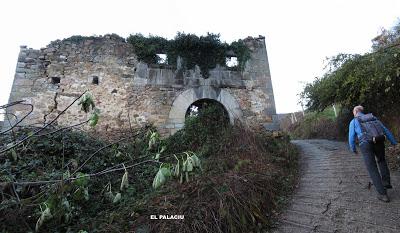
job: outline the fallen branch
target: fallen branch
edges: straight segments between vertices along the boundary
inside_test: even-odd
[[[68,126],[61,128],[58,129],[44,134],[35,135],[35,137],[39,137],[46,136],[56,133],[60,131],[68,129],[79,126],[85,124],[89,122],[89,120],[86,120],[86,121],[78,123],[74,125]]]
[[[0,114],[6,115],[10,115],[14,117],[17,122],[18,118],[15,114],[11,113],[4,112],[0,112]]]
[[[0,154],[4,153],[18,146],[27,140],[41,132],[45,129],[50,125],[52,124],[63,114],[77,101],[88,91],[85,91],[77,98],[63,110],[51,121],[47,124],[42,127],[38,130],[31,134],[27,136],[18,142],[13,144],[12,146],[8,147],[7,148],[0,151]]]
[[[149,159],[130,165],[125,165],[128,163],[133,161],[124,162],[111,167],[105,169],[101,171],[77,177],[73,177],[66,179],[61,179],[42,181],[23,181],[7,182],[3,182],[3,185],[11,184],[18,185],[34,185],[51,184],[59,182],[73,181],[82,177],[89,177],[98,176],[117,171],[121,171],[130,168],[135,167],[142,164],[150,162],[161,164],[162,162],[154,160],[155,159]],[[165,155],[159,158],[161,159],[173,156],[175,154],[168,154],[170,155]],[[144,158],[145,156],[132,160],[134,161],[141,158]],[[111,144],[109,145],[113,145],[115,144]],[[77,168],[75,172],[78,170]],[[70,175],[73,176],[73,174]]]
[[[93,153],[72,173],[72,175],[75,175],[76,173],[77,172],[95,155],[101,151],[118,143],[127,139],[132,139],[130,138],[136,137],[142,134],[144,132],[142,131],[140,132],[135,134],[135,135],[125,138],[120,139],[114,142],[104,146],[99,149]]]
[[[0,106],[0,109],[4,109],[9,107],[12,106],[19,104],[25,101],[23,100],[18,100],[20,101],[16,101],[3,105]]]
[[[91,177],[98,176],[117,171],[123,171],[123,170],[138,166],[142,164],[151,162],[154,163],[161,163],[161,162],[154,160],[144,160],[146,161],[139,162],[135,164],[128,166],[113,169],[99,172],[95,173],[88,174],[77,177],[73,177],[66,179],[61,179],[42,181],[29,181],[11,182],[7,182],[13,185],[38,185],[47,184],[58,183],[63,181],[64,182],[76,180],[85,177]]]
[[[17,122],[12,126],[6,130],[0,132],[0,134],[4,134],[12,130],[20,123],[29,115],[33,112],[33,108],[34,109],[32,104],[27,104],[20,102],[18,104],[29,106],[31,107],[30,111],[23,117],[19,120],[17,120]],[[8,115],[12,115],[17,119],[18,119],[16,115],[11,113],[3,113],[7,116]],[[14,105],[16,105],[15,103]],[[12,104],[11,106],[13,106]]]

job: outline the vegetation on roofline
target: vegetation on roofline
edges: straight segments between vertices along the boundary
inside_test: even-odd
[[[61,41],[65,42],[69,42],[78,44],[83,42],[87,40],[97,40],[103,38],[109,37],[115,39],[117,39],[123,42],[127,41],[122,37],[117,34],[113,33],[111,34],[106,34],[103,36],[99,35],[86,36],[78,35],[74,35],[70,37],[66,38]]]
[[[97,40],[108,36],[122,41],[126,41],[132,45],[139,60],[149,64],[157,64],[161,61],[157,54],[167,54],[166,64],[177,67],[177,60],[178,56],[182,58],[182,68],[188,69],[192,69],[197,65],[199,66],[202,76],[206,78],[209,76],[209,70],[214,68],[218,65],[226,67],[226,58],[236,56],[238,64],[234,67],[229,67],[229,69],[240,71],[244,70],[246,63],[251,58],[251,51],[246,45],[243,40],[234,41],[230,44],[221,41],[219,34],[208,33],[204,36],[198,36],[194,34],[189,34],[178,32],[174,39],[169,40],[159,36],[149,35],[147,37],[141,34],[130,35],[126,40],[122,37],[116,34],[107,34],[103,36],[86,36],[76,35],[63,39],[64,42],[81,43],[87,40]]]
[[[174,39],[168,40],[162,37],[150,35],[148,37],[138,34],[130,35],[127,39],[128,43],[132,44],[136,54],[141,61],[151,64],[156,64],[159,62],[157,54],[167,54],[167,63],[170,65],[176,66],[177,58],[179,55],[183,60],[183,66],[187,69],[193,69],[197,65],[200,67],[201,73],[204,77],[209,77],[209,70],[214,68],[218,65],[226,67],[226,58],[230,56],[232,53],[237,56],[238,64],[235,70],[243,71],[246,63],[250,58],[251,51],[242,40],[235,41],[230,44],[221,41],[219,34],[208,33],[204,36],[198,36],[194,34],[189,34],[178,32]]]

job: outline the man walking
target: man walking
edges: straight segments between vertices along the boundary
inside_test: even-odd
[[[363,114],[363,106],[356,106],[353,110],[354,119],[349,123],[349,143],[351,151],[357,153],[355,142],[356,136],[358,137],[359,144],[368,173],[378,194],[377,195],[378,199],[384,202],[388,202],[390,201],[386,190],[392,188],[390,181],[390,174],[385,157],[385,146],[384,142],[386,138],[390,141],[392,145],[396,145],[397,143],[392,134],[379,120],[370,113],[368,114]],[[380,170],[378,172],[377,162]]]

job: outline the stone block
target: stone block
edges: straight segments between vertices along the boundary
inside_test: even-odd
[[[23,73],[27,72],[27,69],[23,68],[18,68],[17,66],[16,71],[16,73]]]
[[[30,69],[36,70],[39,69],[39,65],[37,64],[33,65],[32,66],[31,64]]]
[[[14,81],[14,85],[17,86],[31,86],[33,85],[33,81],[29,79],[15,79]]]
[[[170,135],[172,135],[176,133],[179,129],[170,129]]]
[[[175,124],[180,124],[184,122],[186,120],[183,118],[169,118],[168,123]]]
[[[17,96],[24,96],[31,93],[32,90],[31,87],[25,86],[18,86],[14,85],[12,89],[13,94]]]
[[[145,78],[143,78],[136,76],[133,81],[134,85],[141,86],[147,85],[147,81],[149,81]]]
[[[25,77],[25,73],[16,73],[14,77],[16,78],[14,79],[24,79]]]
[[[24,62],[17,62],[17,68],[25,68],[26,67],[26,63]]]
[[[274,122],[270,123],[267,123],[263,124],[264,128],[268,131],[276,131],[280,129],[280,127],[278,123]]]
[[[27,57],[25,60],[26,63],[31,63],[35,62],[35,59],[33,58]]]
[[[146,78],[147,80],[148,76],[148,65],[145,63],[139,62],[137,65],[136,69],[135,76],[137,76],[141,78]]]
[[[122,74],[122,78],[127,79],[134,79],[134,75],[132,74]]]
[[[183,88],[185,86],[181,85],[177,85],[175,84],[170,86],[172,86],[172,88],[174,88],[178,89],[178,90]]]

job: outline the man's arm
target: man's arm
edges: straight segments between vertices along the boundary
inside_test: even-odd
[[[384,126],[382,122],[380,122],[381,125],[387,138],[390,142],[392,145],[396,145],[397,143],[397,142],[394,137],[392,133]]]
[[[355,153],[357,153],[355,142],[356,136],[354,125],[355,124],[354,119],[350,122],[349,127],[349,134],[348,141],[350,148],[351,151]]]

